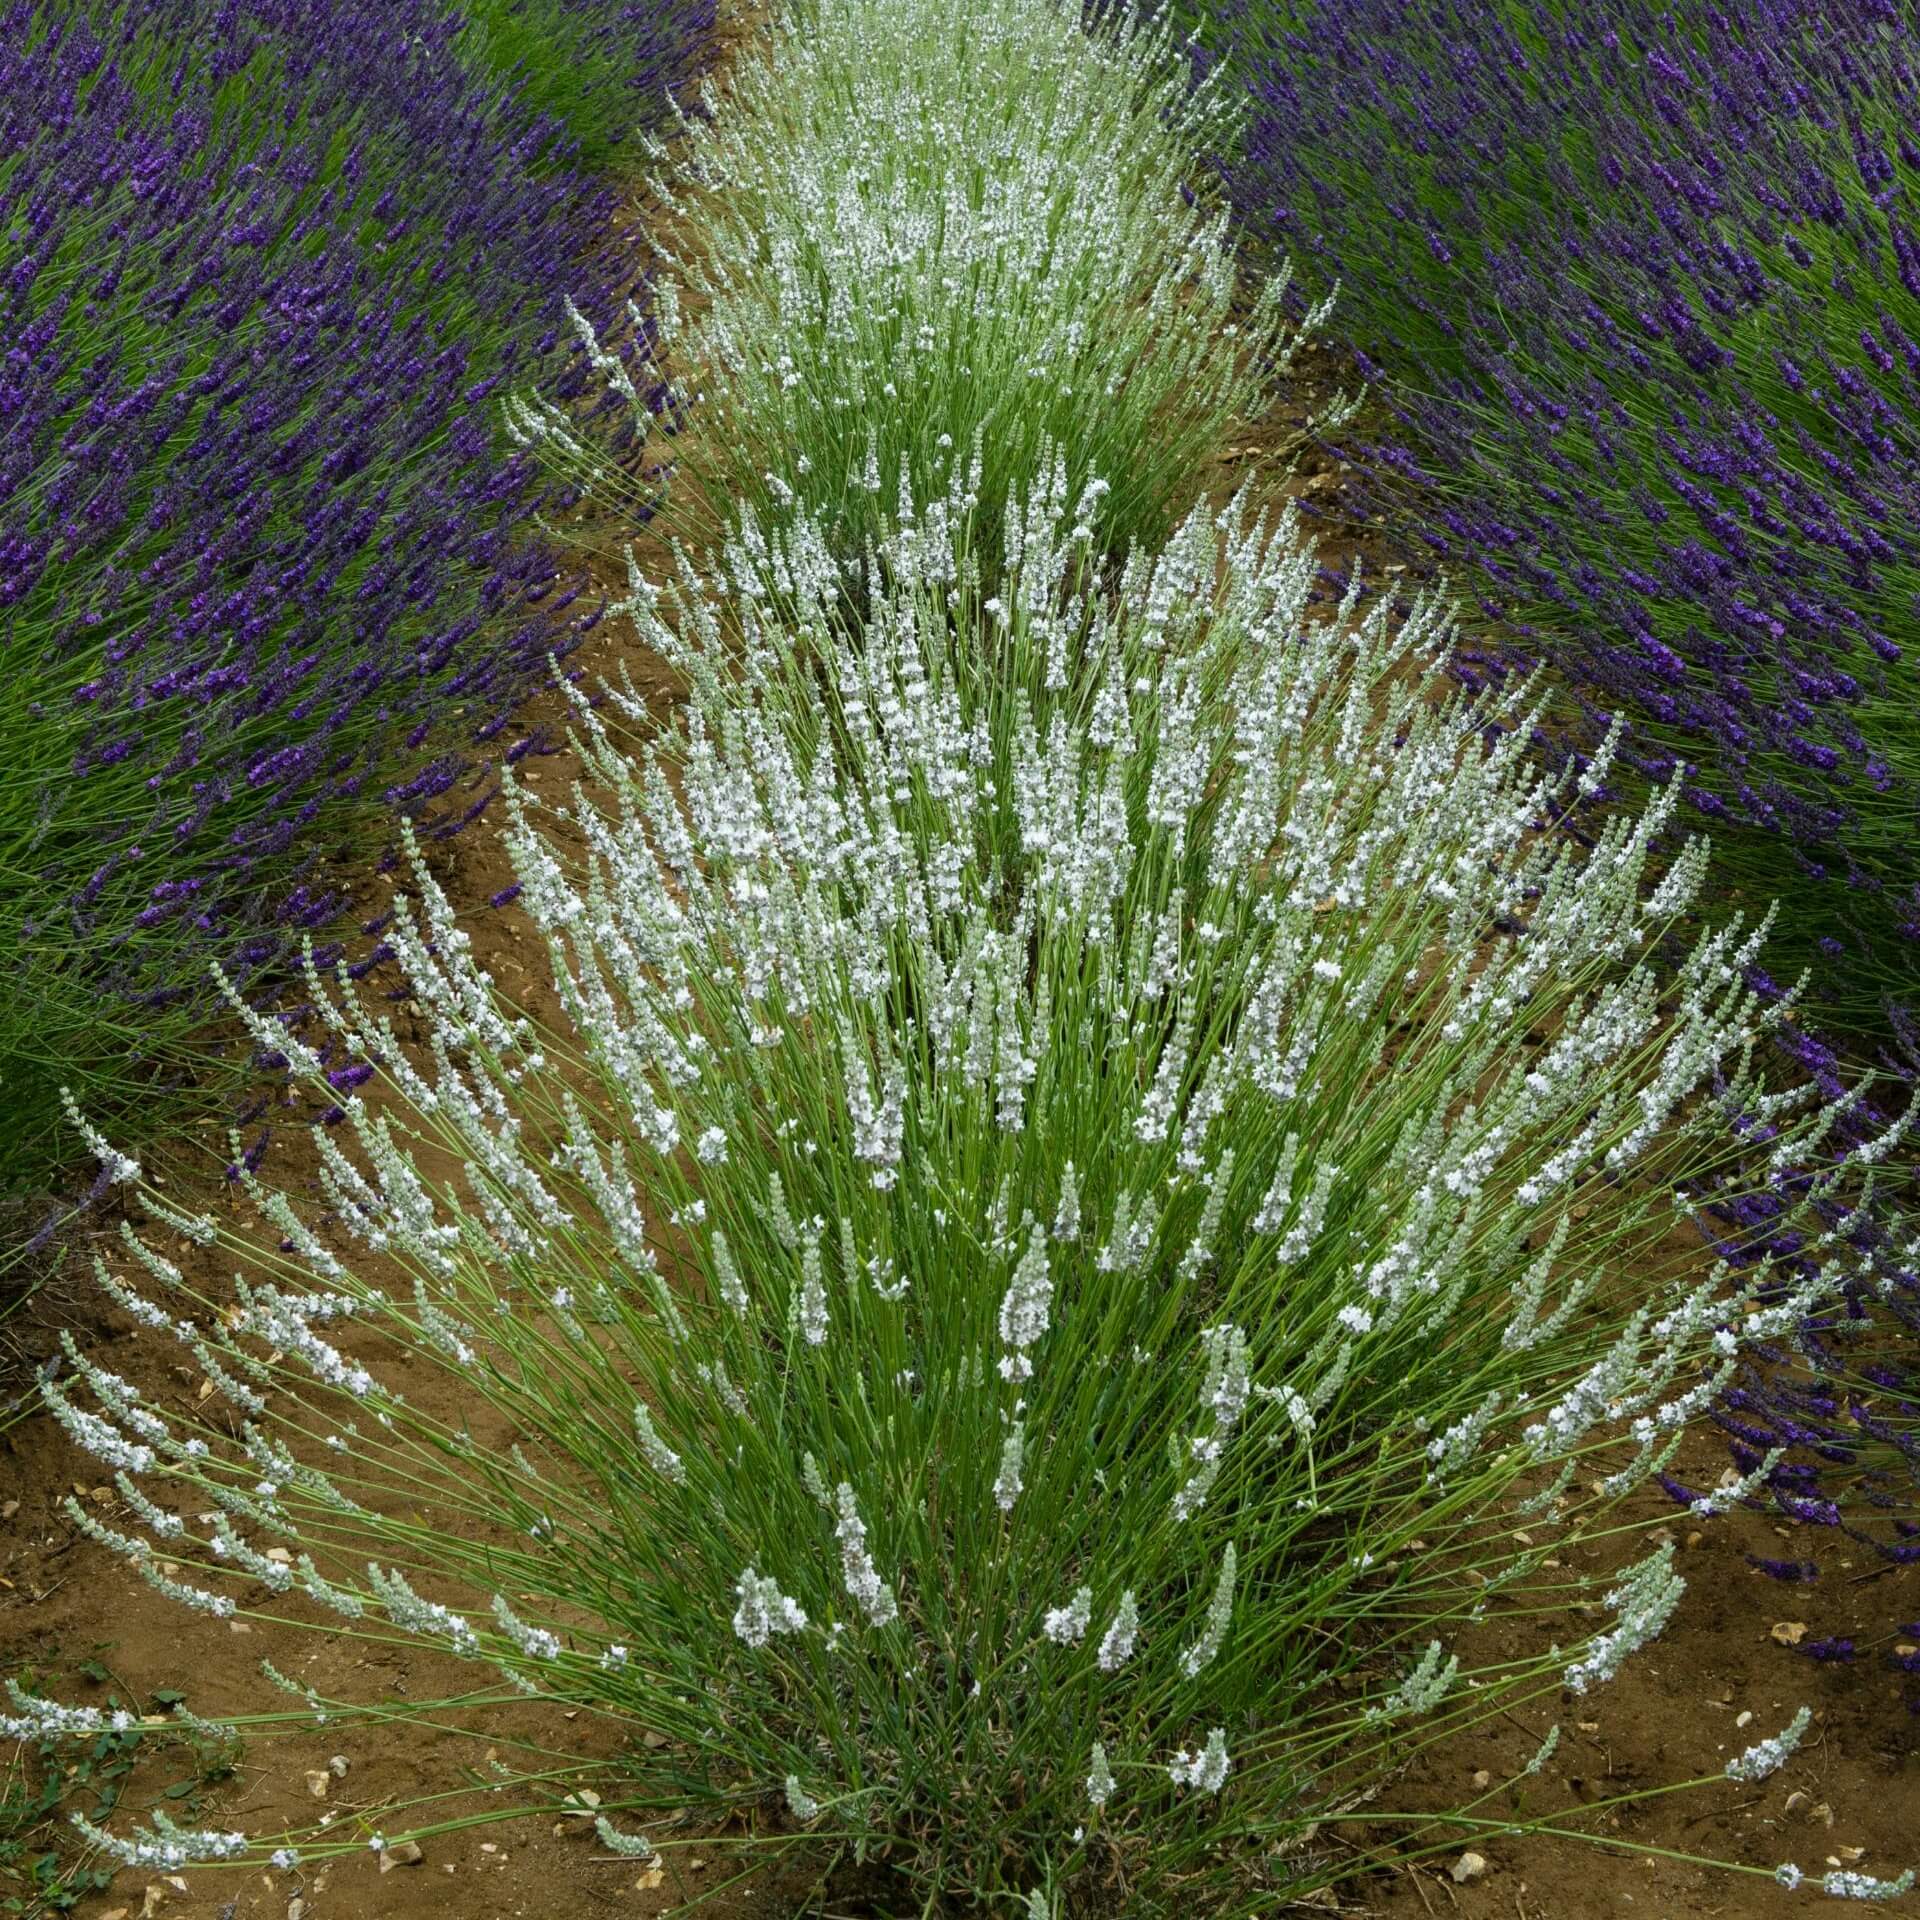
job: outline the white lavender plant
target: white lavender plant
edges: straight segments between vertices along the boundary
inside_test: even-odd
[[[693,701],[636,759],[583,707],[579,736],[594,782],[557,811],[512,787],[509,844],[562,1016],[537,1032],[478,971],[424,866],[399,953],[434,1042],[411,1053],[347,984],[312,983],[340,1053],[382,1068],[318,1144],[320,1200],[301,1233],[217,1245],[210,1272],[244,1271],[239,1297],[186,1274],[167,1313],[258,1406],[162,1413],[89,1364],[65,1388],[72,1431],[181,1523],[164,1541],[183,1595],[427,1644],[501,1676],[500,1697],[599,1709],[670,1744],[633,1750],[635,1807],[665,1848],[664,1815],[767,1807],[766,1842],[885,1844],[902,1874],[1009,1895],[1124,1879],[1143,1914],[1170,1898],[1243,1913],[1337,1870],[1286,1841],[1314,1820],[1316,1778],[1377,1779],[1426,1742],[1563,1685],[1595,1685],[1664,1624],[1680,1583],[1664,1558],[1608,1581],[1591,1637],[1477,1666],[1465,1630],[1504,1591],[1518,1621],[1583,1598],[1576,1555],[1730,1363],[1733,1327],[1770,1337],[1796,1323],[1818,1278],[1714,1262],[1687,1242],[1691,1195],[1739,1192],[1766,1010],[1742,984],[1754,933],[1688,930],[1692,856],[1652,885],[1664,810],[1609,821],[1588,851],[1546,830],[1565,794],[1526,758],[1527,690],[1473,700],[1445,679],[1443,610],[1313,613],[1296,526],[1202,512],[1104,589],[1061,473],[1009,509],[1006,577],[993,594],[967,566],[965,517],[928,498],[887,535],[860,596],[810,515],[749,524],[718,567],[633,603],[639,634],[685,667]],[[270,1534],[297,1548],[295,1585],[277,1593],[233,1542]],[[89,1531],[151,1573],[154,1545],[88,1516]],[[463,1411],[436,1418],[406,1389],[436,1370]]]
[[[1076,491],[1097,474],[1110,484],[1094,518],[1108,544],[1163,539],[1232,420],[1255,413],[1322,311],[1287,321],[1284,277],[1243,289],[1225,219],[1199,156],[1234,144],[1235,95],[1215,77],[1196,87],[1170,24],[1148,25],[1134,8],[1055,0],[792,0],[732,65],[726,85],[662,158],[659,192],[676,217],[661,277],[675,289],[639,336],[647,365],[631,366],[574,317],[589,353],[644,439],[660,416],[691,427],[673,440],[671,508],[694,512],[704,536],[730,520],[738,502],[807,505],[842,551],[858,554],[897,513],[903,481],[919,494],[957,474],[993,533],[1009,496],[1034,478],[1048,444],[1061,450]],[[615,502],[624,481],[559,410],[524,401],[511,408],[514,430]]]

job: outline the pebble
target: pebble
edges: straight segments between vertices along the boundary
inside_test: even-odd
[[[1463,1885],[1483,1877],[1489,1869],[1487,1860],[1477,1852],[1468,1851],[1462,1853],[1451,1868],[1451,1876],[1455,1883]]]

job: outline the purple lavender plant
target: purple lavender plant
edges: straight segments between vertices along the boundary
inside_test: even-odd
[[[1687,792],[1762,894],[1797,868],[1795,925],[1828,1014],[1869,1018],[1920,969],[1920,698],[1913,633],[1920,607],[1920,83],[1911,0],[1609,0],[1583,9],[1537,0],[1242,0],[1217,11],[1251,95],[1252,125],[1229,182],[1250,233],[1289,249],[1309,279],[1341,281],[1341,320],[1369,369],[1391,377],[1400,431],[1362,451],[1368,471],[1438,564],[1471,579],[1519,652],[1547,654],[1565,673],[1590,719],[1617,711],[1636,721],[1638,766],[1657,780],[1687,764]]]
[[[686,84],[716,22],[716,0],[464,0],[464,56],[512,84],[523,101],[564,121],[586,163],[600,168],[617,160],[636,132],[656,125],[668,95]]]
[[[1792,1347],[1756,1351],[1713,1416],[1726,1436],[1735,1472],[1748,1475],[1765,1468],[1763,1500],[1805,1538],[1804,1558],[1754,1561],[1758,1570],[1777,1580],[1814,1581],[1833,1577],[1841,1548],[1866,1561],[1868,1573],[1920,1569],[1920,1273],[1907,1254],[1881,1263],[1872,1284],[1858,1286],[1844,1305],[1802,1326]],[[1920,1663],[1899,1650],[1915,1637],[1912,1625],[1895,1617],[1914,1600],[1910,1570],[1888,1591],[1894,1602],[1886,1630],[1864,1640],[1826,1638],[1800,1650],[1820,1660],[1877,1663],[1903,1676],[1902,1692],[1910,1712],[1920,1716]]]
[[[1811,1589],[1802,1604],[1815,1618],[1838,1565],[1850,1568],[1867,1549],[1870,1578],[1889,1574],[1887,1628],[1878,1634],[1821,1635],[1798,1650],[1820,1663],[1882,1662],[1903,1673],[1920,1673],[1899,1651],[1908,1630],[1896,1617],[1913,1600],[1912,1569],[1920,1569],[1920,1240],[1913,1231],[1912,1171],[1891,1160],[1895,1147],[1912,1147],[1915,1108],[1882,1123],[1873,1138],[1853,1126],[1849,1144],[1819,1164],[1775,1164],[1782,1130],[1776,1119],[1753,1116],[1741,1127],[1755,1155],[1768,1157],[1739,1193],[1702,1193],[1698,1219],[1708,1228],[1711,1253],[1738,1267],[1763,1266],[1782,1274],[1811,1273],[1820,1261],[1850,1277],[1830,1304],[1796,1324],[1789,1339],[1746,1342],[1710,1416],[1726,1440],[1737,1489],[1702,1489],[1661,1474],[1669,1498],[1703,1516],[1723,1512],[1733,1503],[1777,1514],[1793,1546],[1747,1558],[1756,1571],[1779,1583]],[[1837,1083],[1816,1042],[1800,1053],[1809,1093]],[[1835,1179],[1845,1163],[1869,1176],[1857,1193],[1839,1199]],[[1908,1709],[1920,1716],[1920,1688],[1903,1690]],[[1835,1266],[1833,1248],[1846,1247],[1845,1266]]]
[[[9,973],[0,1037],[9,1183],[37,1174],[59,1085],[157,1065],[203,1011],[209,959],[256,978],[346,903],[330,862],[372,806],[409,812],[425,832],[457,828],[491,791],[476,760],[573,633],[550,558],[528,534],[541,483],[498,433],[498,395],[512,381],[574,391],[563,293],[608,313],[626,288],[583,263],[611,213],[608,185],[581,168],[569,131],[472,59],[483,46],[468,15],[426,0],[0,0],[0,714],[10,765],[0,797],[0,945]],[[711,5],[524,2],[629,33],[636,108],[690,70]]]

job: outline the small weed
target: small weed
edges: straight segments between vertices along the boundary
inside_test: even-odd
[[[129,1797],[183,1805],[188,1814],[198,1814],[207,1788],[232,1774],[234,1754],[226,1743],[178,1725],[170,1716],[183,1695],[169,1688],[150,1693],[144,1714],[125,1706],[134,1695],[98,1658],[90,1657],[72,1667],[74,1678],[109,1689],[102,1704],[110,1715],[125,1708],[132,1720],[126,1727],[103,1730],[84,1742],[50,1739],[18,1747],[0,1789],[0,1914],[14,1920],[67,1912],[110,1885],[116,1870],[73,1830],[68,1817],[74,1810],[102,1823]],[[190,1762],[187,1771],[148,1794],[134,1794],[137,1773],[164,1743]]]

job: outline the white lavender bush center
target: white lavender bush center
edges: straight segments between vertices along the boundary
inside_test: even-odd
[[[601,1708],[672,1743],[633,1755],[636,1818],[752,1807],[761,1833],[840,1837],[947,1886],[1127,1885],[1145,1913],[1174,1887],[1232,1913],[1335,1870],[1288,1847],[1330,1774],[1369,1779],[1419,1742],[1535,1693],[1598,1683],[1665,1621],[1680,1583],[1661,1557],[1614,1578],[1590,1639],[1477,1669],[1466,1628],[1654,1467],[1728,1365],[1729,1330],[1789,1327],[1813,1282],[1698,1258],[1676,1215],[1744,1164],[1735,1118],[1773,1112],[1750,1061],[1766,1020],[1741,982],[1755,935],[1682,932],[1702,860],[1689,848],[1651,885],[1663,810],[1610,820],[1589,852],[1547,828],[1567,795],[1526,760],[1527,692],[1474,701],[1443,678],[1444,612],[1312,611],[1314,560],[1293,525],[1204,510],[1102,587],[1080,500],[1058,470],[991,531],[1007,571],[987,594],[963,468],[939,497],[912,491],[871,566],[849,573],[810,514],[747,519],[722,560],[632,601],[638,635],[686,673],[691,703],[635,760],[583,709],[592,784],[560,811],[512,791],[511,852],[568,1021],[537,1035],[502,1005],[425,870],[395,940],[434,1039],[411,1054],[346,988],[315,987],[343,1050],[383,1069],[319,1143],[324,1209],[269,1203],[284,1246],[232,1246],[249,1271],[232,1313],[151,1251],[110,1284],[202,1354],[234,1421],[158,1414],[100,1369],[52,1397],[76,1436],[145,1492],[145,1532],[81,1523],[180,1599],[418,1636],[546,1700]],[[381,1352],[443,1371],[472,1417],[430,1418]]]

